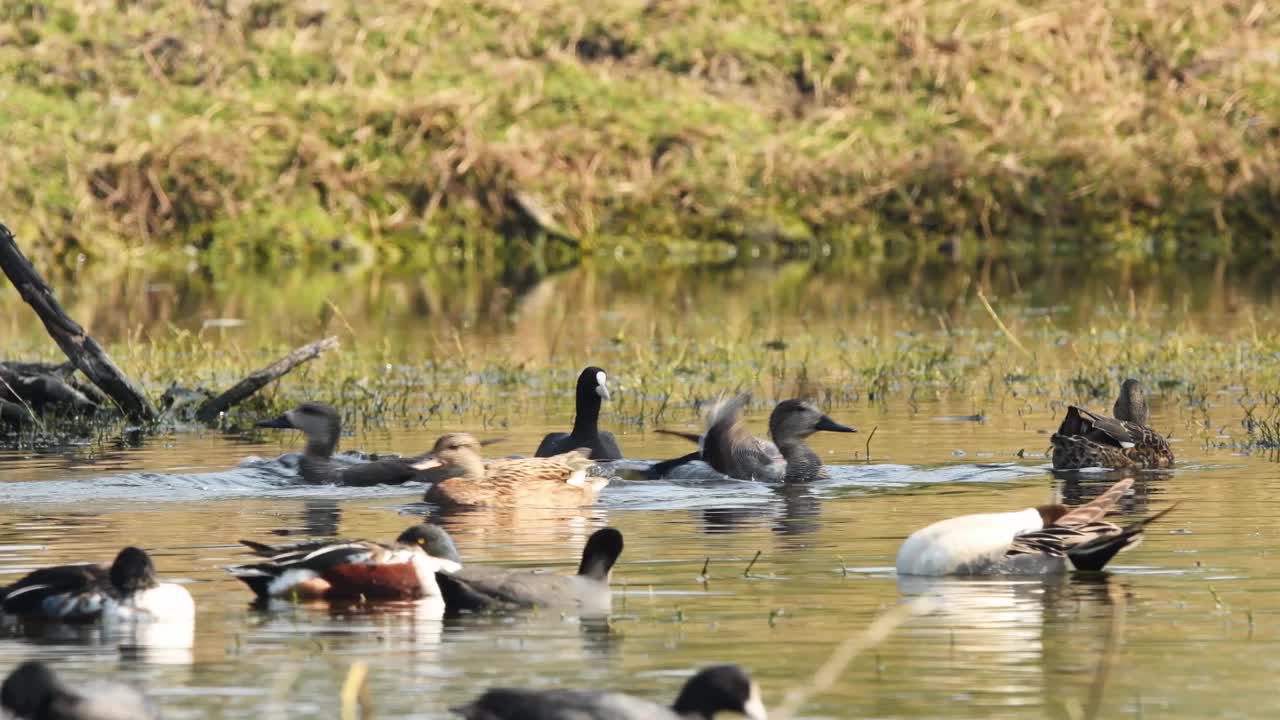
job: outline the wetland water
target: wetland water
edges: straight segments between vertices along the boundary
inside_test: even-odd
[[[1110,639],[1117,639],[1099,717],[1266,717],[1280,711],[1271,683],[1280,669],[1280,574],[1273,565],[1280,526],[1280,467],[1263,452],[1240,453],[1233,388],[1209,391],[1202,407],[1190,408],[1176,393],[1154,393],[1152,426],[1171,433],[1179,463],[1171,473],[1141,474],[1122,512],[1138,516],[1183,503],[1099,577],[900,583],[892,568],[898,544],[911,530],[962,513],[1009,510],[1050,502],[1056,493],[1075,503],[1096,493],[1113,479],[1096,472],[1054,477],[1043,454],[1065,398],[1044,395],[977,400],[957,393],[895,394],[828,405],[831,416],[860,428],[860,435],[816,435],[812,443],[831,467],[832,478],[794,492],[738,481],[613,481],[597,507],[574,511],[498,510],[434,516],[416,487],[357,489],[290,486],[282,463],[240,464],[249,455],[272,459],[301,445],[296,434],[246,435],[179,430],[132,446],[107,439],[78,448],[0,451],[0,583],[38,566],[86,560],[107,561],[126,543],[150,549],[163,576],[187,582],[199,609],[191,651],[122,648],[93,628],[0,629],[0,671],[27,657],[47,658],[69,679],[112,676],[144,684],[170,718],[336,718],[338,691],[353,661],[368,662],[373,718],[436,718],[489,685],[610,687],[669,702],[691,669],[713,662],[741,662],[762,685],[769,706],[810,678],[839,641],[859,632],[903,597],[929,591],[942,599],[937,612],[910,620],[844,671],[836,686],[801,709],[805,718],[1076,718],[1089,706],[1096,669]],[[607,624],[549,614],[439,622],[406,605],[349,608],[301,606],[263,612],[249,608],[250,592],[221,569],[249,558],[235,540],[320,535],[389,539],[424,516],[435,517],[453,533],[465,561],[572,571],[587,534],[606,523],[623,531],[627,546],[614,573],[614,614]],[[596,348],[564,350],[532,328],[564,327],[564,296],[583,302],[582,324],[597,338],[633,332],[676,281],[660,280],[646,302],[572,275],[550,290],[531,326],[486,327],[481,310],[451,305],[465,347],[517,347],[531,356],[564,354],[569,379]],[[795,335],[792,324],[879,313],[861,321],[870,332],[937,322],[932,314],[888,313],[886,297],[845,297],[837,284],[770,273],[764,285],[739,275],[721,317],[688,316],[691,327],[769,311],[767,323]],[[570,408],[541,389],[521,395],[495,419],[483,409],[360,431],[343,439],[343,447],[407,453],[423,451],[446,428],[504,437],[503,452],[530,452],[545,432],[567,428]],[[616,396],[603,416],[629,457],[659,459],[687,452],[686,442],[645,431],[624,416],[645,390],[643,379],[611,373]],[[1183,302],[1140,287],[1134,295],[1168,325],[1225,323],[1236,312],[1223,294],[1184,287]],[[9,295],[3,299],[13,334],[37,342],[40,331]],[[389,322],[373,302],[349,322],[374,334]],[[698,422],[695,408],[676,405],[661,425],[689,428]],[[183,323],[232,313],[222,305],[179,311]],[[1022,309],[1032,317],[1052,304],[1023,295]],[[748,424],[763,434],[768,408],[754,407]],[[400,326],[396,353],[415,342]],[[1208,412],[1214,432],[1194,434]],[[139,304],[124,315],[153,312],[156,306]],[[607,368],[612,344],[598,345]],[[769,397],[767,374],[756,391]],[[709,557],[707,583],[698,579]]]

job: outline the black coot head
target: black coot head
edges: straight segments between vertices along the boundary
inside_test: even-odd
[[[694,675],[687,681],[673,707],[677,714],[702,718],[709,720],[721,712],[736,712],[755,720],[766,720],[766,712],[757,687],[744,670],[738,665],[721,665],[705,668]]]

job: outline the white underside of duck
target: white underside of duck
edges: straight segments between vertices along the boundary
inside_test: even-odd
[[[969,515],[943,520],[916,531],[903,543],[897,556],[896,566],[898,574],[924,576],[965,575],[1039,575],[1067,572],[1069,565],[1066,559],[1039,553],[1006,555],[1014,538],[1019,534],[1043,529],[1043,518],[1035,508],[1015,512]]]
[[[193,618],[195,614],[194,602],[189,592],[180,585],[172,583],[161,583],[155,587],[134,593],[122,599],[108,598],[103,607],[103,616],[105,620],[184,620]]]

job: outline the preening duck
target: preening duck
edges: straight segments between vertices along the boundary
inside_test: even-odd
[[[660,475],[677,465],[692,459],[702,459],[718,472],[738,479],[793,483],[806,482],[826,477],[826,471],[819,457],[804,441],[815,432],[822,431],[849,433],[856,432],[854,428],[838,423],[807,401],[792,399],[782,401],[773,409],[769,420],[770,442],[752,435],[742,420],[742,411],[751,398],[747,393],[716,403],[709,413],[706,432],[700,437],[683,433],[672,433],[700,442],[699,453],[655,465],[653,473]]]
[[[1172,466],[1174,457],[1166,439],[1147,425],[1149,414],[1144,387],[1136,379],[1125,379],[1113,409],[1114,417],[1108,417],[1074,406],[1069,406],[1066,417],[1057,432],[1051,437],[1053,468],[1061,470],[1079,469],[1090,467],[1121,468],[1163,468]]]
[[[590,458],[598,461],[622,459],[623,455],[612,433],[599,431],[598,424],[602,401],[610,399],[606,373],[600,367],[590,366],[581,371],[576,386],[576,406],[573,429],[570,433],[558,432],[546,435],[535,452],[535,457],[550,457],[583,448],[590,450]]]
[[[437,482],[426,491],[425,500],[444,507],[472,506],[509,506],[575,507],[594,504],[598,493],[609,482],[608,478],[590,476],[586,473],[593,464],[585,448],[545,458],[518,458],[490,460],[486,463],[480,454],[481,444],[471,435],[464,433],[450,433],[439,438],[430,454],[415,464],[419,470],[448,469],[451,476]]]
[[[43,662],[29,661],[18,666],[5,680],[0,690],[0,705],[14,717],[26,720],[152,720],[160,716],[154,707],[141,693],[131,687],[114,683],[96,682],[78,684],[73,688],[65,684]]]
[[[440,598],[440,591],[435,578],[438,570],[456,570],[461,566],[455,560],[434,556],[426,548],[437,547],[439,529],[425,523],[406,529],[391,545],[363,540],[320,541],[277,547],[246,541],[240,541],[258,553],[269,556],[264,562],[228,567],[230,573],[247,584],[259,598],[283,597],[302,600],[317,599],[409,600],[427,597]]]
[[[103,618],[110,620],[187,620],[195,616],[194,603],[188,591],[179,584],[159,582],[151,557],[144,551],[135,547],[127,547],[120,551],[109,569],[95,564],[65,565],[39,569],[0,591],[0,607],[5,613],[30,618],[75,622],[91,621]]]
[[[906,539],[897,554],[896,567],[899,575],[943,576],[948,575],[1053,574],[1070,570],[1102,570],[1116,554],[1140,542],[1144,528],[1173,509],[1176,505],[1147,518],[1122,527],[1102,519],[1131,487],[1134,480],[1127,478],[1116,483],[1088,504],[1073,508],[1058,504],[1045,505],[1013,512],[967,515],[940,521],[915,532]]]
[[[693,675],[685,684],[672,706],[665,706],[626,694],[607,691],[555,689],[549,690],[533,690],[502,688],[490,689],[469,704],[451,709],[468,720],[711,720],[719,713],[737,713],[753,720],[768,720],[758,687],[741,667],[734,665],[720,665],[706,668]]]
[[[334,408],[321,403],[306,402],[274,419],[259,421],[255,426],[263,428],[296,429],[303,432],[307,440],[300,464],[300,474],[306,483],[353,486],[394,485],[420,479],[411,459],[392,457],[364,463],[341,463],[334,460],[333,455],[338,445],[341,432],[341,418]]]

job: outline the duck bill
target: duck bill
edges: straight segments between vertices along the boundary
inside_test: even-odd
[[[487,446],[504,442],[508,439],[506,438],[491,438],[489,439],[484,439],[479,441],[480,446]]]
[[[751,720],[767,720],[767,712],[762,700],[758,686],[753,683],[751,689],[749,697],[743,708],[743,714]]]
[[[857,432],[855,428],[843,425],[824,415],[815,426],[815,430],[822,431],[826,431],[850,433]]]
[[[425,470],[442,467],[445,464],[435,456],[429,455],[411,465],[415,470]]]
[[[258,421],[254,426],[261,428],[267,428],[290,429],[295,427],[290,420],[287,413],[273,419]]]

